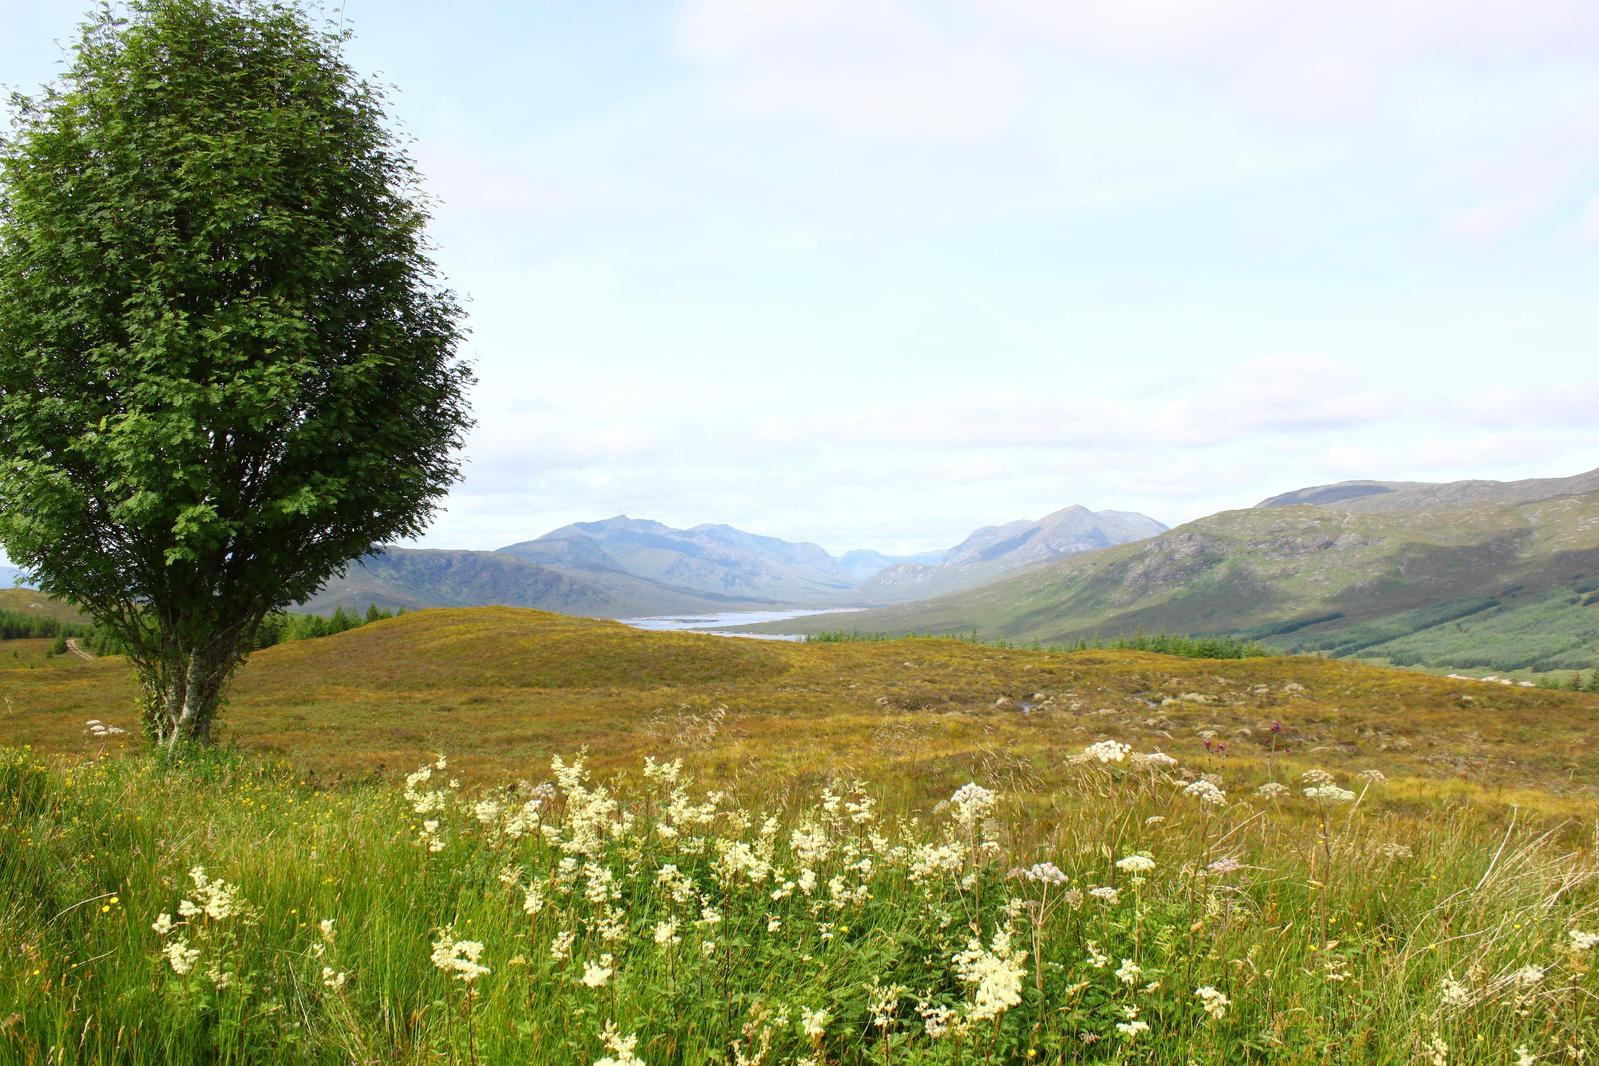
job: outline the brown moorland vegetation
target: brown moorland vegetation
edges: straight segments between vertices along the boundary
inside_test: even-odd
[[[321,781],[394,775],[411,768],[430,751],[446,750],[469,781],[540,775],[551,754],[588,748],[596,770],[635,766],[645,754],[676,754],[731,781],[810,786],[823,776],[855,773],[900,787],[918,804],[967,779],[1048,787],[1068,757],[1099,737],[1115,738],[1244,780],[1284,775],[1312,765],[1352,771],[1378,766],[1393,779],[1390,795],[1458,793],[1490,804],[1590,818],[1599,812],[1599,696],[1446,679],[1313,657],[1195,660],[1125,651],[1038,652],[927,638],[861,643],[790,644],[681,633],[644,633],[616,624],[505,607],[422,611],[331,637],[276,646],[256,654],[238,677],[224,721],[226,743],[283,757]],[[60,754],[136,745],[133,683],[122,660],[63,658],[4,674],[4,731],[9,743]],[[122,726],[130,733],[110,741],[85,735],[88,718]]]

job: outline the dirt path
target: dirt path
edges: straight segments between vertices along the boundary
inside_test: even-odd
[[[69,652],[81,658],[91,660],[97,657],[82,645],[80,638],[67,638],[66,645]]]

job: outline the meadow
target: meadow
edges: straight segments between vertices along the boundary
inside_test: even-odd
[[[146,753],[133,731],[132,690],[120,661],[53,657],[0,673],[7,752],[0,759],[0,1060],[20,1062],[778,1063],[1491,1063],[1580,1062],[1599,1051],[1599,840],[1599,697],[1433,677],[1305,656],[1199,660],[1114,648],[1052,653],[931,639],[789,645],[653,632],[525,610],[425,611],[259,652],[234,687],[224,750],[173,760]]]

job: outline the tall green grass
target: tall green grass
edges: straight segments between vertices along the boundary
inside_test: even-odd
[[[226,755],[174,761],[145,757],[52,763],[15,750],[0,757],[0,1061],[50,1063],[986,1063],[990,1062],[1309,1063],[1514,1063],[1521,1052],[1556,1063],[1599,1052],[1595,951],[1580,934],[1599,932],[1592,827],[1484,823],[1477,811],[1368,776],[1320,786],[1315,776],[1265,791],[1101,743],[1074,759],[1062,789],[964,787],[934,810],[884,809],[871,786],[842,780],[805,794],[780,781],[691,781],[675,764],[649,764],[645,774],[597,782],[571,762],[556,764],[549,781],[475,792],[455,786],[442,762],[407,780],[313,791],[282,766]]]

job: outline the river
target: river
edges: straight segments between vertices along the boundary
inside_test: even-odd
[[[617,619],[625,624],[642,630],[659,631],[697,631],[722,636],[769,640],[800,641],[805,639],[804,635],[742,632],[727,632],[727,627],[781,621],[818,614],[839,613],[849,609],[831,608],[775,611],[749,611],[696,615],[673,615]]]

